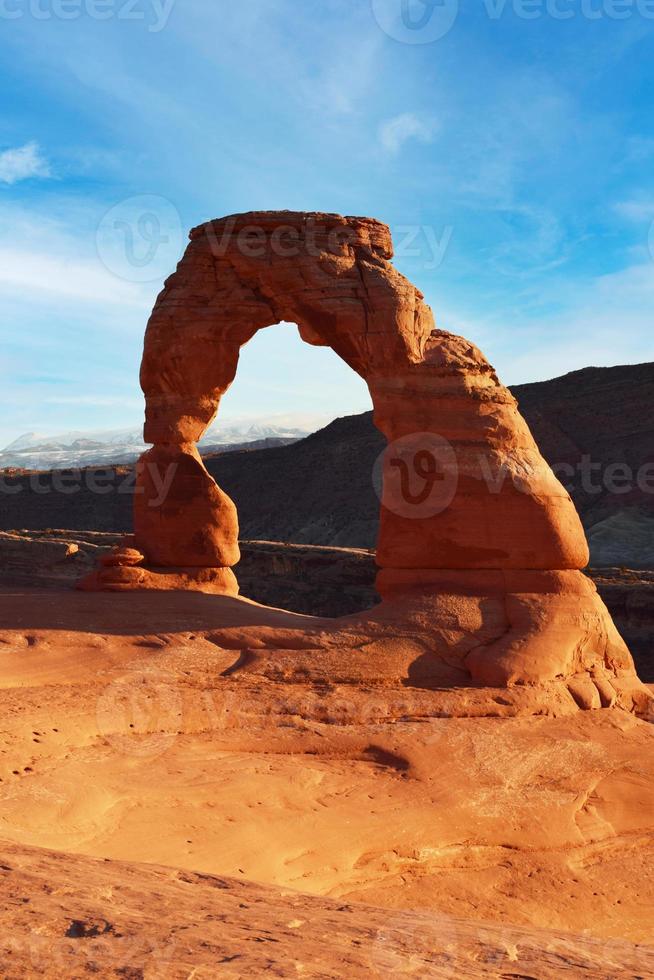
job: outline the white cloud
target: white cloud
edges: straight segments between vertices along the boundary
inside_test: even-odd
[[[424,143],[432,143],[436,129],[435,122],[422,119],[415,113],[407,112],[384,121],[379,128],[379,139],[381,144],[388,153],[395,154],[401,150],[405,142],[411,139],[416,139]]]
[[[647,199],[641,198],[639,199],[633,199],[617,202],[614,206],[614,211],[622,217],[632,221],[651,221],[654,217],[654,198]]]
[[[0,293],[5,289],[18,290],[33,299],[38,293],[48,293],[65,297],[80,302],[87,302],[97,305],[109,303],[148,311],[152,304],[154,290],[142,288],[137,284],[121,281],[105,269],[98,261],[71,254],[63,255],[39,249],[5,247],[0,240]]]
[[[60,309],[70,309],[71,313],[79,311],[79,303],[99,309],[124,307],[126,314],[147,314],[160,287],[158,283],[137,283],[117,277],[101,262],[96,249],[94,228],[78,224],[81,215],[75,211],[74,202],[68,201],[66,220],[58,220],[36,208],[18,207],[9,203],[0,205],[0,297],[5,302],[14,297],[24,308],[39,303],[54,303]],[[86,210],[99,209],[96,202],[87,202]]]
[[[99,395],[95,394],[83,395],[59,396],[42,397],[41,401],[45,404],[57,405],[113,407],[133,407],[138,410],[142,407],[143,399],[137,396],[129,397],[122,393],[118,395]],[[80,431],[79,435],[85,434]]]
[[[39,146],[36,142],[30,142],[21,147],[11,148],[0,153],[0,181],[9,185],[33,177],[47,177],[51,175],[48,162],[41,154]]]

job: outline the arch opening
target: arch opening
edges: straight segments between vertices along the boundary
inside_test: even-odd
[[[249,419],[257,426],[255,432],[288,433],[288,437],[306,435],[316,431],[342,415],[370,411],[372,405],[366,383],[328,346],[307,343],[302,337],[297,324],[282,321],[257,331],[240,349],[238,365],[234,380],[223,396],[217,416],[202,441],[205,445],[214,432],[222,442],[238,422],[246,432]]]
[[[365,384],[330,348],[310,346],[303,342],[294,324],[279,324],[270,331],[261,329],[242,350],[235,381],[224,397],[217,418],[205,439],[209,441],[224,412],[229,432],[229,417],[237,417],[252,404],[262,385],[273,386],[260,403],[272,428],[257,428],[257,435],[295,439],[294,445],[261,448],[256,451],[225,454],[203,459],[208,471],[237,506],[241,541],[264,540],[300,545],[369,549],[375,548],[380,503],[373,485],[374,464],[385,443],[382,436],[370,423],[371,400]],[[276,415],[290,406],[302,412]],[[242,591],[258,599],[243,583]],[[327,554],[315,558],[327,564]],[[239,562],[239,580],[245,564]]]

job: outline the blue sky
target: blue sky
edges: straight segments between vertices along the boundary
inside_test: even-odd
[[[144,324],[162,281],[181,253],[188,228],[212,217],[250,209],[283,208],[372,215],[392,225],[399,268],[422,288],[440,326],[477,341],[508,383],[544,379],[579,367],[654,360],[654,1],[637,0],[444,0],[431,6],[415,0],[361,0],[223,2],[213,0],[0,0],[0,87],[4,95],[0,134],[0,277],[2,402],[0,447],[25,431],[114,428],[139,424],[143,406],[137,379]],[[262,416],[291,412],[334,415],[363,410],[370,404],[364,385],[329,351],[303,346],[290,326],[262,331],[244,351],[238,378],[224,402],[225,416]],[[151,228],[137,224],[141,213],[156,215],[156,239],[168,239],[144,265]],[[139,263],[127,262],[124,250],[129,235]]]

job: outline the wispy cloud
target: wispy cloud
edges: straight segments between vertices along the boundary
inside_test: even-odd
[[[47,178],[51,176],[49,162],[43,157],[37,142],[30,142],[20,147],[10,148],[0,153],[0,182],[11,185],[20,181],[35,177]]]
[[[407,112],[384,121],[379,128],[379,140],[383,148],[391,154],[397,154],[408,140],[414,139],[424,143],[431,143],[434,139],[437,127],[434,121],[422,118],[417,113]]]
[[[0,244],[0,289],[9,288],[26,292],[31,298],[40,293],[47,293],[97,305],[107,303],[134,308],[147,312],[151,303],[151,290],[145,290],[137,284],[122,282],[101,266],[99,262],[68,254],[64,256],[41,250],[6,248]]]
[[[617,202],[614,206],[614,211],[622,217],[632,221],[652,221],[654,218],[654,196],[647,198],[636,198]]]
[[[133,408],[137,411],[141,409],[143,402],[142,398],[135,396],[131,398],[122,393],[118,395],[99,395],[95,394],[62,396],[54,396],[46,397],[42,399],[44,403],[54,405],[88,406],[109,407],[129,407]]]
[[[104,265],[97,254],[94,229],[80,225],[74,200],[68,200],[68,222],[48,216],[37,206],[18,207],[8,203],[0,206],[0,299],[9,295],[20,296],[25,306],[40,300],[68,304],[82,303],[98,307],[113,306],[146,314],[152,304],[158,285],[131,282],[116,276]],[[101,206],[87,199],[86,206],[87,211],[101,210]]]
[[[516,308],[495,309],[485,316],[466,308],[464,303],[440,303],[437,320],[440,327],[466,336],[480,346],[497,369],[503,382],[513,384],[544,380],[591,365],[605,366],[654,360],[654,338],[651,327],[654,298],[654,279],[652,262],[641,262],[614,273],[583,279],[550,280],[541,284],[541,306],[546,305],[548,289],[560,293],[561,306],[560,310],[529,317],[522,303]]]

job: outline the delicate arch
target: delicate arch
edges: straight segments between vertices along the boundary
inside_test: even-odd
[[[190,589],[235,595],[239,589],[232,568],[239,561],[237,508],[206,471],[196,446],[236,373],[240,347],[260,329],[286,319],[297,323],[306,342],[331,346],[369,385],[376,424],[389,440],[383,468],[383,489],[377,557],[382,608],[370,615],[402,624],[402,635],[429,635],[432,655],[449,665],[453,657],[475,682],[494,686],[569,681],[564,697],[586,708],[611,703],[620,695],[627,705],[644,696],[630,657],[591,581],[579,572],[589,561],[584,532],[570,497],[543,460],[513,398],[479,350],[464,339],[437,329],[420,291],[393,268],[390,229],[373,219],[289,212],[256,212],[213,221],[194,229],[186,253],[159,296],[147,327],[140,377],[146,400],[145,440],[154,445],[139,461],[135,499],[135,538],[106,558],[103,568],[83,583],[84,588]]]
[[[155,487],[144,472],[136,508],[136,544],[158,565],[228,567],[238,560],[236,512],[232,504],[205,471],[194,446],[214,417],[222,396],[235,377],[240,348],[261,328],[286,320],[297,323],[302,337],[311,344],[328,345],[368,382],[376,423],[392,443],[414,439],[416,433],[435,433],[452,451],[440,464],[456,468],[456,492],[442,512],[407,512],[398,480],[386,479],[378,553],[381,567],[396,569],[580,569],[587,561],[586,541],[571,500],[543,461],[510,393],[500,383],[484,356],[468,341],[434,328],[433,316],[420,291],[391,265],[392,243],[388,227],[373,219],[290,212],[256,212],[215,220],[192,230],[188,250],[158,298],[146,331],[141,380],[146,399],[145,439],[155,445],[144,462],[171,467],[177,458],[180,472],[166,501],[153,506]],[[503,471],[507,466],[524,474],[519,488]]]

